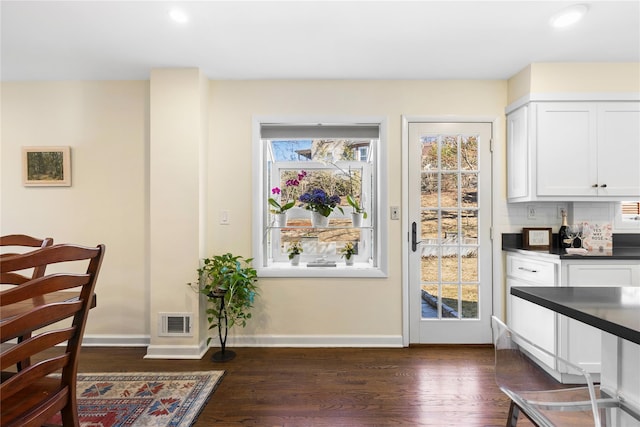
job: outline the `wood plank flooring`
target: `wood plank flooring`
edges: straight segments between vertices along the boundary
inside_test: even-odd
[[[237,355],[231,362],[215,363],[210,361],[212,350],[201,360],[165,360],[143,359],[145,348],[83,348],[80,359],[79,373],[93,372],[225,370],[226,374],[196,422],[194,427],[219,426],[445,426],[485,427],[505,425],[509,401],[497,387],[494,380],[494,353],[491,346],[417,346],[406,348],[382,349],[341,348],[235,348]]]

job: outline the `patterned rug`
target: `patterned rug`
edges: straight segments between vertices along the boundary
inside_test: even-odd
[[[77,380],[78,408],[81,427],[187,427],[192,425],[224,375],[224,371],[203,371],[198,372],[152,373],[136,372],[79,374]],[[51,421],[60,422],[60,414]]]

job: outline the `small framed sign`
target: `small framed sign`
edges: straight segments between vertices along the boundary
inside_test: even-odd
[[[70,146],[55,147],[23,147],[22,151],[23,163],[23,186],[71,186],[71,173],[70,150]]]
[[[542,250],[549,250],[552,245],[552,228],[523,228],[523,249]]]

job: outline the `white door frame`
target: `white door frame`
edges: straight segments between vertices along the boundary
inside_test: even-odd
[[[496,126],[500,123],[498,117],[478,116],[438,116],[402,115],[402,170],[402,237],[403,241],[402,248],[402,331],[403,346],[408,347],[410,338],[409,333],[410,321],[409,298],[410,294],[409,283],[409,211],[408,207],[409,191],[409,147],[408,128],[410,122],[437,123],[492,123],[491,150],[493,154],[491,166],[492,180],[492,212],[490,220],[491,227],[492,255],[492,272],[493,282],[492,286],[493,304],[493,314],[498,313],[500,318],[503,311],[503,297],[502,274],[496,270],[496,266],[501,266],[503,262],[496,262],[496,257],[500,255],[501,243],[496,239],[500,236],[494,236],[494,214],[496,206],[496,188],[501,188],[496,181],[501,174],[497,173],[496,159],[502,159],[502,153],[493,150],[497,144],[492,143],[496,139],[497,130]]]

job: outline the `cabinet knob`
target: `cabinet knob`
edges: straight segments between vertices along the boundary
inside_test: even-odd
[[[599,186],[602,188],[606,188],[607,186],[607,184],[603,184]]]
[[[593,188],[597,188],[598,186],[597,182],[596,184],[593,184],[592,186]]]

